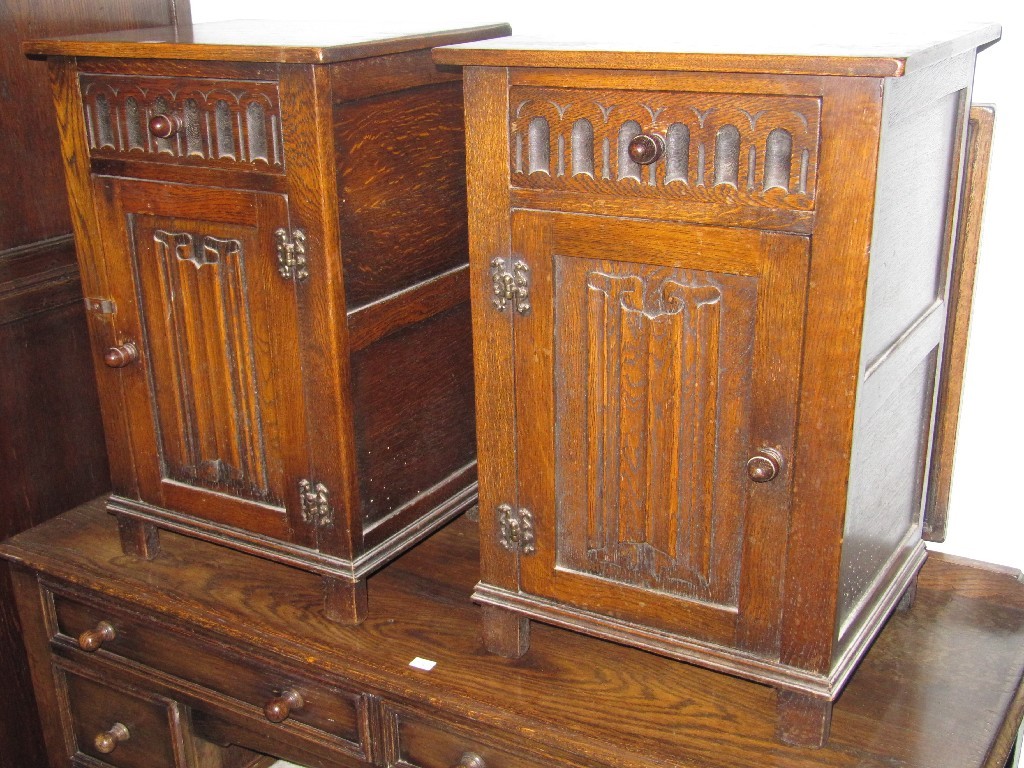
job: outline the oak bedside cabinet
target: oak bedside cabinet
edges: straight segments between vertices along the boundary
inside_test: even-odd
[[[430,47],[509,33],[506,25],[377,39],[340,26],[241,21],[27,42],[26,53],[49,58],[112,474],[113,492],[107,507],[118,516],[124,551],[151,559],[158,553],[158,528],[170,529],[323,575],[328,617],[358,623],[366,611],[365,576],[475,502],[476,491],[470,327],[467,287],[462,97],[458,72],[440,73],[430,59]]]
[[[905,48],[755,54],[564,48],[513,38],[441,48],[434,60],[464,68],[482,550],[475,600],[484,605],[484,634],[490,651],[514,657],[527,651],[529,620],[548,622],[765,683],[778,689],[778,735],[790,743],[821,745],[828,736],[832,704],[892,609],[912,600],[916,575],[926,556],[922,534],[942,360],[975,54],[1001,34],[995,25]]]

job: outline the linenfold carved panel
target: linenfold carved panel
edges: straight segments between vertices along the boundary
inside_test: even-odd
[[[251,165],[257,170],[280,172],[284,166],[277,86],[272,82],[82,74],[80,78],[88,143],[92,155],[156,161],[190,162],[203,165],[226,166]],[[149,121],[156,115],[167,115],[177,122],[177,131],[167,138],[156,137],[149,131]]]
[[[813,208],[819,138],[820,104],[817,98],[749,95],[540,88],[522,85],[511,89],[511,182],[514,187],[561,190],[617,195],[665,195],[712,203],[735,203],[804,210]],[[655,132],[665,139],[665,154],[656,162],[645,167],[630,159],[627,150],[630,141],[642,132]]]
[[[560,313],[556,342],[558,411],[566,416],[556,438],[566,449],[559,474],[565,481],[560,493],[559,566],[698,600],[732,604],[736,598],[738,565],[737,540],[742,530],[743,503],[717,475],[737,469],[729,464],[747,425],[729,422],[725,405],[743,398],[750,379],[741,372],[749,365],[757,278],[677,269],[660,269],[621,263],[558,258]]]
[[[257,341],[248,307],[242,242],[194,232],[153,229],[152,238],[160,295],[148,297],[153,309],[161,311],[161,320],[153,325],[154,333],[161,329],[166,337],[156,342],[163,358],[153,364],[169,367],[170,375],[159,380],[174,383],[173,398],[160,398],[160,420],[165,475],[172,479],[227,489],[258,500],[270,500],[270,485],[257,396],[258,388],[255,359]]]

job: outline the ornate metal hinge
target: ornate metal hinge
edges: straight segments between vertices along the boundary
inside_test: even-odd
[[[302,229],[293,230],[290,234],[285,228],[279,228],[274,232],[277,239],[277,249],[278,270],[281,276],[286,279],[305,280],[309,275],[306,265],[306,235]]]
[[[498,507],[499,518],[500,544],[507,550],[524,554],[533,554],[536,550],[532,513],[525,509],[514,510],[512,506],[507,504],[503,504]]]
[[[116,314],[117,310],[116,304],[113,299],[96,297],[85,297],[83,300],[85,305],[86,311],[98,315],[112,315]]]
[[[299,483],[301,514],[305,522],[318,528],[332,525],[334,521],[333,512],[330,506],[328,488],[322,483],[314,484],[306,479],[301,479]]]
[[[507,269],[505,258],[497,257],[491,260],[491,272],[493,291],[493,303],[500,311],[504,311],[510,302],[519,314],[524,314],[530,309],[529,298],[529,267],[524,261],[516,259],[512,264],[511,270]]]

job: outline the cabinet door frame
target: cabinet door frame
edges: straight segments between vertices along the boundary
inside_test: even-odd
[[[768,655],[778,651],[781,595],[790,510],[800,369],[810,247],[808,237],[741,229],[519,210],[512,212],[512,256],[527,263],[531,309],[514,317],[514,366],[516,405],[517,504],[532,512],[537,553],[520,555],[520,591],[621,621]],[[642,264],[758,277],[753,350],[748,457],[763,447],[772,447],[785,457],[777,477],[770,483],[753,483],[744,475],[733,480],[736,493],[745,496],[746,510],[737,546],[741,546],[734,606],[677,597],[566,570],[557,564],[556,422],[555,300],[555,261],[558,253]]]
[[[131,461],[136,487],[114,489],[116,493],[193,516],[205,521],[304,546],[315,546],[309,526],[302,520],[298,481],[308,474],[307,422],[303,395],[297,308],[294,282],[277,275],[275,229],[290,229],[287,197],[280,194],[99,177],[93,179],[99,228],[109,238],[103,259],[111,294],[117,309],[112,319],[115,342],[135,341],[139,346],[139,362],[120,369],[131,456],[114,458]],[[263,317],[276,316],[270,334],[266,324],[252,333],[267,336],[258,342],[265,347],[253,374],[261,390],[255,395],[272,403],[257,416],[262,423],[271,407],[276,413],[274,429],[278,431],[275,447],[280,465],[271,469],[280,498],[272,502],[240,497],[165,477],[153,361],[151,357],[152,325],[146,318],[143,276],[137,263],[140,256],[135,237],[135,219],[140,216],[214,223],[219,226],[249,229],[253,252],[242,255],[251,278],[243,289],[250,299],[259,291]],[[287,376],[267,374],[271,360],[276,370],[294,372]]]

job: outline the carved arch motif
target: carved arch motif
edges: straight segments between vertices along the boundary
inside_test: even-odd
[[[740,198],[751,203],[801,210],[813,209],[819,141],[820,101],[810,97],[553,89],[519,85],[511,90],[511,179],[513,186],[626,194],[668,193],[681,197]],[[629,141],[640,132],[657,132],[666,139],[666,155],[654,164],[641,168],[625,151]]]

